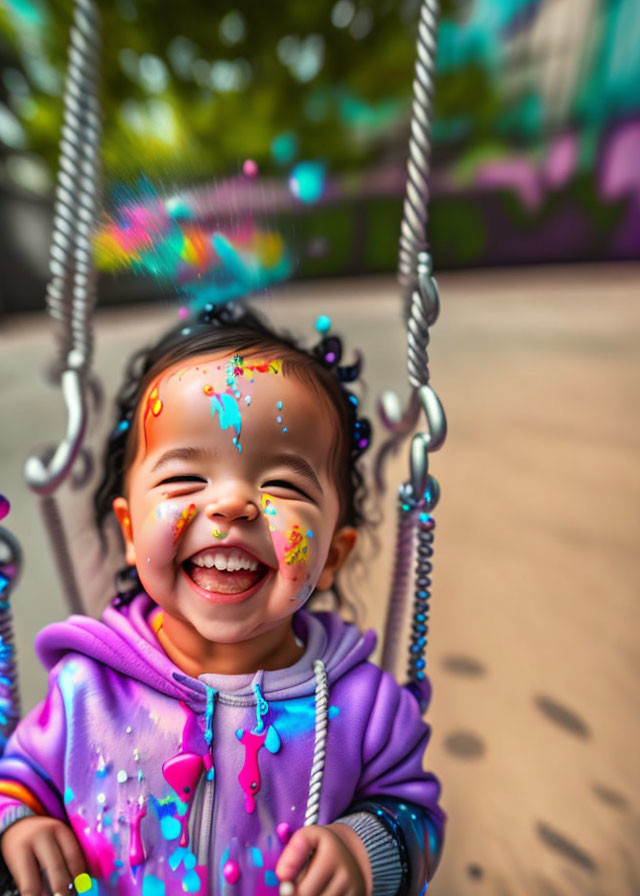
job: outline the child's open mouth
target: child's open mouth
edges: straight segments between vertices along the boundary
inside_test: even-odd
[[[235,547],[217,547],[201,551],[189,558],[183,565],[184,570],[197,586],[207,592],[221,594],[240,594],[254,587],[266,576],[269,568],[243,549]]]

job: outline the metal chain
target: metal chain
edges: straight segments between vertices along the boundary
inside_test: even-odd
[[[412,556],[415,521],[414,520],[415,512],[399,494],[397,509],[397,523],[392,586],[388,607],[383,644],[382,667],[387,670],[394,670],[396,666],[398,647],[403,631],[406,609],[410,567],[407,558]]]
[[[409,654],[408,672],[409,680],[420,683],[425,680],[425,654],[427,643],[431,581],[433,546],[435,522],[428,512],[420,512],[417,533],[417,543],[415,577],[416,585],[415,590]]]
[[[74,612],[82,612],[82,606],[60,512],[53,493],[68,477],[81,451],[87,422],[87,390],[90,385],[88,377],[93,351],[91,319],[96,299],[96,273],[93,261],[92,236],[96,220],[100,195],[100,160],[101,120],[97,93],[100,50],[100,19],[94,0],[75,0],[73,22],[70,34],[59,164],[50,255],[50,276],[46,297],[49,312],[57,323],[58,362],[57,367],[67,412],[67,431],[57,447],[50,447],[28,458],[24,470],[26,482],[41,498],[40,507],[70,608]]]
[[[0,755],[2,755],[7,740],[15,728],[21,715],[13,626],[12,611],[10,601],[12,591],[20,574],[22,563],[22,554],[18,541],[6,528],[0,526],[0,711]]]
[[[412,392],[409,407],[423,409],[428,429],[413,436],[410,451],[410,479],[399,488],[399,509],[394,575],[389,604],[383,654],[383,667],[393,672],[395,664],[394,647],[388,642],[397,640],[406,600],[406,591],[413,555],[410,541],[417,530],[416,583],[411,628],[408,669],[409,680],[423,709],[428,698],[425,670],[426,637],[431,580],[434,521],[430,514],[438,502],[439,488],[437,481],[429,474],[429,453],[438,449],[444,442],[447,433],[446,418],[439,398],[429,384],[428,352],[429,330],[438,317],[440,305],[437,283],[432,275],[432,260],[428,250],[427,232],[429,191],[428,184],[431,150],[431,127],[433,112],[434,80],[439,0],[423,0],[420,13],[407,170],[407,181],[400,237],[398,279],[406,294],[405,314],[407,329],[407,373]],[[400,434],[416,422],[415,416],[401,410],[401,404],[391,392],[382,396],[383,413],[388,428]]]

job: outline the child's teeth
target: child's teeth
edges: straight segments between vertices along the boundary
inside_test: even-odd
[[[224,571],[233,572],[241,570],[248,570],[252,571],[258,569],[258,562],[242,551],[225,552],[214,549],[201,553],[194,557],[192,561],[196,567],[215,568],[220,571]]]

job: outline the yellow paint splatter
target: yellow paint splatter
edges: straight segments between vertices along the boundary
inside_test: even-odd
[[[301,532],[298,524],[294,524],[291,529],[287,534],[287,542],[284,555],[285,562],[289,565],[295,565],[299,563],[306,562],[308,550],[308,541],[306,535]]]

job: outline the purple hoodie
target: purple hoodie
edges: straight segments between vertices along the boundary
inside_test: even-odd
[[[46,814],[70,823],[88,860],[93,894],[172,896],[188,892],[216,896],[278,896],[274,867],[290,834],[304,823],[317,738],[326,737],[326,757],[319,801],[319,825],[361,809],[375,812],[376,803],[406,810],[398,824],[426,857],[409,890],[417,894],[435,869],[444,816],[438,805],[439,783],[421,766],[429,734],[413,697],[367,659],[376,644],[374,632],[362,633],[333,614],[297,613],[294,631],[306,648],[302,659],[286,669],[235,676],[208,674],[192,679],[172,663],[157,642],[152,623],[158,607],[143,593],[125,607],[108,607],[100,621],[79,615],[48,627],[36,639],[37,654],[50,671],[48,696],[17,726],[0,761],[0,831],[16,809],[16,782],[36,798]],[[323,663],[328,687],[328,712],[323,712]]]

